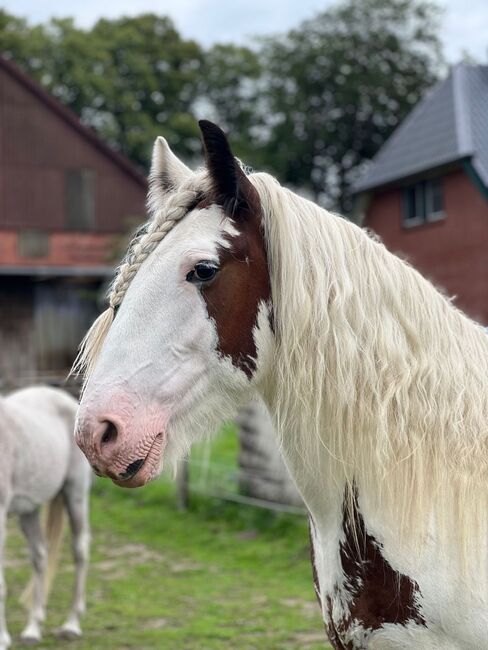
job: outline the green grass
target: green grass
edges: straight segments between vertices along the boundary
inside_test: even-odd
[[[71,646],[79,650],[174,649],[195,650],[264,649],[268,650],[323,649],[327,647],[313,589],[309,556],[307,523],[305,518],[278,514],[192,495],[188,512],[176,512],[173,485],[165,478],[141,490],[125,491],[99,479],[94,488],[92,504],[93,551],[88,588],[88,610],[83,622],[84,638]],[[17,638],[26,618],[17,599],[28,577],[29,568],[25,547],[16,529],[12,524],[8,540],[6,577],[9,590],[7,617],[11,634]],[[53,629],[60,625],[68,609],[73,573],[66,543],[59,573],[52,593],[42,650],[65,646],[53,636]],[[231,429],[215,443],[211,459],[233,466],[237,447]],[[196,449],[195,456],[201,455],[202,449]]]
[[[230,423],[223,426],[219,435],[212,439],[210,445],[212,462],[217,462],[221,465],[225,465],[230,468],[235,468],[237,456],[239,449],[238,439],[234,423]],[[191,462],[196,461],[202,461],[207,447],[207,443],[200,443],[194,445],[192,449]]]

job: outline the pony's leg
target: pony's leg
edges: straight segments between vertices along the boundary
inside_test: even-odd
[[[11,644],[11,639],[7,629],[5,615],[6,587],[4,576],[3,564],[5,537],[6,539],[6,507],[2,504],[0,507],[0,650],[7,650]]]
[[[19,515],[20,527],[26,539],[30,550],[34,576],[33,577],[32,599],[30,606],[28,622],[21,635],[21,639],[25,642],[35,642],[40,640],[42,636],[42,629],[41,625],[45,618],[45,600],[47,549],[40,521],[39,509],[31,513]]]
[[[85,481],[70,481],[65,485],[64,492],[66,505],[72,533],[72,542],[75,567],[75,581],[72,607],[67,619],[59,631],[60,635],[66,638],[77,638],[81,636],[80,618],[85,611],[85,587],[89,556],[90,537],[89,520],[89,476],[87,485]]]

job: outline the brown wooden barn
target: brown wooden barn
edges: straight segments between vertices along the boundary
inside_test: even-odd
[[[111,274],[117,235],[127,230],[132,223],[143,221],[146,186],[145,179],[129,161],[106,145],[74,115],[11,62],[0,57],[0,382],[7,385],[22,383],[40,376],[61,375],[69,368],[79,341],[97,311],[97,299],[101,286]]]
[[[402,253],[415,266],[448,294],[455,297],[456,304],[475,319],[488,326],[488,67],[461,64],[453,68],[448,78],[433,88],[398,128],[376,156],[365,175],[356,185],[358,216],[362,223],[378,233],[390,250]]]

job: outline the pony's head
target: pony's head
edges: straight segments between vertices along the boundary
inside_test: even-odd
[[[87,379],[78,415],[76,440],[98,473],[109,477],[122,486],[137,487],[158,475],[163,462],[173,464],[189,447],[192,442],[217,429],[221,422],[231,417],[266,376],[273,344],[270,308],[271,294],[266,250],[261,229],[261,208],[259,195],[233,155],[223,131],[209,121],[200,122],[207,169],[194,174],[170,150],[165,140],[159,137],[154,146],[148,201],[150,219],[135,237],[113,283],[109,298],[110,306],[86,336],[77,367],[86,371]]]

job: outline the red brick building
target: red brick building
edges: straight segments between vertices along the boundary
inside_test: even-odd
[[[127,230],[132,222],[143,220],[146,185],[144,177],[128,160],[111,149],[80,123],[79,119],[9,61],[0,58],[0,381],[12,381],[16,375],[64,371],[70,364],[79,340],[96,311],[96,298],[101,285],[111,273],[116,235]]]
[[[425,275],[448,294],[454,296],[456,304],[474,318],[488,326],[488,66],[473,66],[461,64],[453,68],[448,78],[436,86],[419,104],[393,134],[372,162],[365,175],[355,186],[357,214],[363,225],[377,232],[389,249],[404,256]]]

